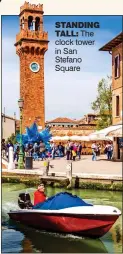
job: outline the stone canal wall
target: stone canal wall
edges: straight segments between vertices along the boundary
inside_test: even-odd
[[[2,183],[23,183],[27,185],[28,186],[37,186],[42,180],[48,186],[57,187],[62,188],[63,187],[67,189],[75,188],[86,189],[102,190],[119,191],[123,191],[123,183],[121,178],[117,178],[117,179],[101,177],[89,176],[80,177],[76,176],[72,177],[72,184],[70,185],[69,179],[65,177],[62,177],[56,176],[53,174],[52,174],[49,176],[42,176],[31,174],[22,174],[20,171],[20,174],[7,172],[2,172]]]

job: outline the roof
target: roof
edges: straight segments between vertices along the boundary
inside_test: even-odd
[[[114,38],[106,44],[101,48],[100,47],[99,51],[112,51],[112,47],[113,48],[117,46],[121,43],[123,43],[123,32],[122,32]]]
[[[79,125],[91,125],[92,124],[96,125],[97,123],[97,119],[95,118],[99,116],[96,114],[88,114],[83,117],[85,118],[80,119],[78,122]],[[92,120],[93,119],[89,120],[89,121],[88,123],[86,117],[90,117],[88,116],[93,116],[96,117]]]
[[[47,123],[76,123],[77,125],[77,121],[71,119],[64,117],[66,118],[59,117],[55,119],[50,121],[47,121]]]

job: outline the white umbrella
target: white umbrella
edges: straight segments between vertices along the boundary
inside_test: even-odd
[[[68,136],[65,136],[61,137],[61,140],[70,140],[70,137]]]
[[[90,140],[89,136],[80,136],[80,140],[83,141],[90,141]]]
[[[70,140],[83,141],[89,141],[90,140],[88,136],[71,136]]]
[[[52,140],[50,141],[61,140],[61,137],[59,136],[54,136],[50,139]]]
[[[70,137],[70,140],[80,140],[80,136],[74,135]]]

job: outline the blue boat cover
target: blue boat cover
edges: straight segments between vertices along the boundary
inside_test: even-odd
[[[94,206],[91,204],[89,204],[84,201],[80,198],[75,195],[70,194],[72,193],[65,192],[61,192],[49,198],[44,202],[38,204],[34,206],[33,205],[33,209],[37,209],[52,210],[57,210],[66,208],[70,207],[83,206]]]

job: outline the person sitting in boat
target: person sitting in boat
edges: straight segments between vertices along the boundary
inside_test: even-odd
[[[43,183],[41,183],[38,187],[38,188],[34,193],[34,206],[38,204],[39,203],[44,202],[47,198],[45,194],[45,188]]]

